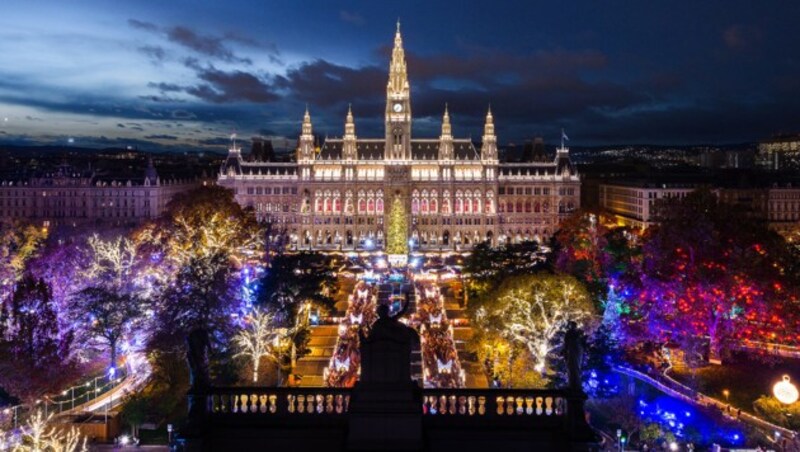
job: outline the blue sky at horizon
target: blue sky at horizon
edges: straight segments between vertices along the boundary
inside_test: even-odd
[[[386,74],[395,21],[400,16],[408,59],[415,136],[437,136],[444,103],[449,103],[455,135],[479,138],[486,105],[492,105],[501,144],[541,136],[553,144],[564,127],[575,144],[590,145],[633,143],[677,144],[755,141],[777,133],[800,132],[800,52],[795,44],[800,41],[800,3],[789,1],[752,2],[743,0],[699,2],[638,1],[505,2],[387,2],[195,1],[6,0],[0,8],[0,143],[64,144],[71,138],[75,145],[223,148],[232,130],[243,136],[261,134],[290,145],[296,139],[304,106],[308,103],[319,135],[341,136],[347,105],[352,102],[359,136],[381,136]]]

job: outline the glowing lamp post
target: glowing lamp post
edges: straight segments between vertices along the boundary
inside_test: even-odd
[[[788,375],[784,375],[781,381],[780,381],[773,386],[773,394],[782,404],[789,405],[797,402],[800,395],[796,386],[790,382],[790,378]]]

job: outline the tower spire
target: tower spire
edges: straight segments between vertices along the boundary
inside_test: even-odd
[[[482,139],[481,155],[483,160],[497,160],[497,138],[495,134],[495,127],[493,121],[493,116],[491,110],[491,106],[489,105],[486,116],[484,129],[484,133]]]
[[[345,131],[345,138],[351,137],[355,137],[355,129],[354,120],[352,112],[351,104],[348,104],[348,111],[346,116]]]
[[[401,160],[410,158],[411,125],[412,117],[411,113],[410,88],[407,76],[407,70],[399,19],[398,20],[391,59],[389,67],[389,75],[387,85],[386,112],[386,143],[385,154],[387,159],[397,159]]]
[[[446,102],[443,116],[442,129],[442,138],[452,138],[452,134],[448,105]]]

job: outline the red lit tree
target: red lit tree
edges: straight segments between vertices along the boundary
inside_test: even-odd
[[[660,206],[660,226],[651,228],[645,237],[640,291],[634,302],[634,309],[641,331],[658,340],[674,340],[689,348],[693,345],[708,342],[710,346],[709,356],[716,359],[730,345],[746,340],[793,342],[798,341],[796,278],[789,273],[794,257],[781,238],[737,208],[719,203],[713,193],[707,190],[699,190],[682,199],[669,200]]]

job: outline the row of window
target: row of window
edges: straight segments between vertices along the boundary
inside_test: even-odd
[[[500,195],[541,195],[546,196],[550,195],[550,187],[523,187],[501,186],[497,188]],[[559,187],[558,192],[559,196],[575,196],[575,188],[567,187]]]

